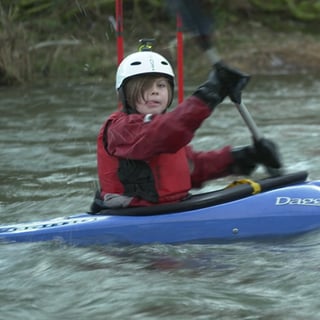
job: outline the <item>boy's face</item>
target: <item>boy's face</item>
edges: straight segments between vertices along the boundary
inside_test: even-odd
[[[168,105],[169,101],[169,94],[170,86],[166,78],[160,77],[151,81],[150,84],[144,92],[143,95],[138,100],[136,104],[136,109],[138,113],[143,114],[159,114],[163,113],[166,109]]]

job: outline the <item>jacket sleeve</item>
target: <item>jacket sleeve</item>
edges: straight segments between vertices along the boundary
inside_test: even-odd
[[[204,182],[213,179],[215,179],[229,175],[232,173],[230,167],[234,160],[231,153],[231,147],[227,146],[221,149],[203,152],[197,152],[193,150],[191,146],[187,146],[186,150],[189,163],[191,170],[191,180],[193,188],[200,188]]]
[[[110,154],[114,156],[139,160],[146,160],[160,153],[174,153],[189,143],[192,139],[195,132],[206,118],[211,114],[211,111],[204,102],[196,97],[191,96],[179,105],[173,111],[158,115],[125,114],[119,111],[116,116],[110,118],[106,124],[107,128],[106,133],[107,149]]]

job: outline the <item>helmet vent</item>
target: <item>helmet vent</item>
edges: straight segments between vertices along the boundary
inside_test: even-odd
[[[131,65],[140,65],[142,63],[139,61],[134,61],[136,62],[132,62]]]
[[[169,64],[165,61],[161,61],[161,64],[166,65],[167,65]]]

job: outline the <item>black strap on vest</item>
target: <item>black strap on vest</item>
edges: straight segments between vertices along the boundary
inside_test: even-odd
[[[120,181],[123,185],[125,190],[124,195],[132,197],[139,197],[150,202],[157,203],[159,198],[157,190],[156,190],[154,177],[151,169],[145,161],[139,160],[119,159],[118,177]],[[103,136],[103,142],[105,151],[109,153],[107,148],[108,146],[107,138],[107,134],[108,126],[106,125],[104,129]]]
[[[155,182],[153,174],[150,167],[145,161],[139,160],[120,159],[119,162],[118,174],[119,178],[125,189],[124,195],[130,196],[139,197],[150,202],[157,203],[159,197],[157,191],[155,187]]]

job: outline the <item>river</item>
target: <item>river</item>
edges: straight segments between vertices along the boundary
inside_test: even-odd
[[[263,242],[242,242],[230,244],[211,244],[159,245],[116,247],[94,247],[78,248],[57,243],[0,244],[0,319],[96,319],[182,319],[280,319],[318,319],[320,312],[320,233],[316,232],[291,239]],[[103,83],[88,83],[77,81],[32,87],[0,88],[1,134],[0,175],[1,179],[0,208],[0,224],[4,224],[57,217],[86,211],[90,206],[97,183],[95,149],[96,135],[105,118],[115,109],[115,95],[113,88]],[[320,77],[315,75],[256,76],[250,83],[242,98],[262,133],[278,143],[287,173],[307,169],[311,180],[320,179]],[[250,133],[234,106],[226,101],[205,122],[198,131],[193,143],[197,149],[217,148],[227,144],[242,145],[250,143]],[[208,190],[224,186],[234,178],[227,178],[209,182],[203,189]],[[261,167],[253,176],[259,178],[266,174]],[[186,89],[190,93],[195,86],[189,84]]]

